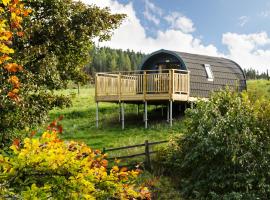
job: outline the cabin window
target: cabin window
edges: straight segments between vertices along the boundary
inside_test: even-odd
[[[204,64],[204,65],[206,72],[208,80],[209,81],[213,81],[214,79],[213,73],[211,67],[212,66],[208,64]]]

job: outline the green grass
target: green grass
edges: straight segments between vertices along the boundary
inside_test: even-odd
[[[128,145],[144,143],[145,140],[154,141],[158,141],[166,139],[169,139],[170,136],[180,132],[183,128],[183,124],[181,119],[175,120],[173,128],[170,128],[164,117],[158,124],[157,120],[151,120],[151,118],[155,118],[157,111],[155,111],[155,107],[150,107],[151,112],[149,114],[149,129],[144,129],[142,110],[139,116],[137,116],[137,107],[130,105],[126,105],[125,112],[125,130],[121,130],[121,124],[119,121],[119,108],[117,104],[107,103],[99,103],[99,115],[100,119],[99,124],[99,128],[96,128],[95,122],[96,105],[94,101],[94,88],[82,88],[79,96],[76,89],[69,89],[60,91],[59,93],[72,96],[72,100],[73,104],[72,107],[61,109],[55,109],[50,112],[50,121],[62,115],[64,116],[62,123],[64,131],[62,138],[69,140],[73,140],[82,141],[94,149],[99,149],[113,147],[126,146]]]
[[[250,80],[247,82],[248,88],[248,93],[252,96],[256,98],[261,97],[259,96],[264,96],[266,98],[270,99],[270,81],[266,80]]]
[[[96,120],[95,122],[96,105],[94,99],[94,87],[89,88],[82,88],[80,91],[80,95],[77,94],[77,89],[71,89],[63,90],[56,92],[71,96],[73,104],[72,107],[61,109],[55,109],[50,112],[50,121],[62,115],[64,116],[62,123],[64,131],[62,138],[69,140],[83,141],[92,148],[97,149],[124,146],[142,143],[146,140],[153,141],[168,139],[174,134],[181,133],[184,127],[182,118],[174,120],[173,128],[170,128],[164,117],[161,119],[155,119],[157,115],[161,115],[160,111],[155,111],[155,107],[150,106],[149,119],[149,129],[144,129],[142,110],[139,116],[137,116],[136,106],[130,105],[126,105],[125,112],[125,130],[121,130],[121,124],[119,121],[119,108],[117,104],[109,103],[99,103],[99,115],[100,119],[99,123],[100,127],[97,129],[95,126]],[[250,80],[248,83],[248,92],[254,96],[263,95],[267,98],[270,98],[270,81],[264,80]]]

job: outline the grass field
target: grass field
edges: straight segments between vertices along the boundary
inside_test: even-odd
[[[168,139],[173,135],[177,133],[181,133],[184,127],[182,118],[174,120],[173,128],[170,128],[164,117],[160,120],[152,120],[157,113],[155,111],[155,107],[152,107],[152,112],[149,113],[149,129],[144,129],[142,110],[139,116],[137,116],[136,106],[126,105],[125,114],[126,129],[121,131],[121,125],[119,121],[119,109],[117,104],[104,103],[100,103],[100,128],[95,128],[95,118],[96,106],[94,100],[94,87],[89,88],[81,88],[79,96],[77,93],[77,89],[70,89],[59,91],[59,93],[71,96],[73,104],[72,107],[61,109],[55,109],[50,112],[50,121],[62,115],[65,117],[62,122],[64,129],[63,138],[82,141],[84,142],[93,148],[98,149],[113,147],[125,146],[135,144],[143,143],[146,139],[150,141],[156,141]],[[248,89],[249,93],[255,96],[259,95],[263,95],[270,99],[270,82],[265,80],[252,80],[248,82]],[[160,110],[158,114],[160,115]]]
[[[62,94],[71,95],[73,104],[72,107],[61,109],[55,109],[50,112],[50,121],[62,115],[64,116],[62,123],[64,130],[62,138],[82,141],[84,142],[93,148],[97,149],[101,149],[104,147],[116,147],[144,143],[145,140],[154,141],[158,141],[170,138],[170,136],[180,132],[183,128],[183,124],[181,119],[174,121],[174,127],[170,128],[164,117],[158,124],[156,120],[151,120],[157,113],[155,111],[155,107],[152,107],[152,112],[149,112],[149,129],[144,129],[142,108],[139,116],[137,116],[137,106],[126,105],[125,112],[125,121],[126,129],[121,131],[121,124],[119,121],[119,108],[117,104],[104,103],[100,103],[99,108],[100,126],[97,130],[95,126],[96,120],[95,122],[96,105],[94,101],[94,87],[90,88],[81,88],[79,96],[77,93],[77,89],[69,89],[58,92]]]

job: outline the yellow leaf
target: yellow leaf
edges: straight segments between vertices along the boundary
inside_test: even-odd
[[[4,54],[9,54],[14,53],[14,50],[10,48],[6,45],[4,44],[0,44],[0,52]]]
[[[10,2],[11,0],[2,0],[3,3],[6,7]]]

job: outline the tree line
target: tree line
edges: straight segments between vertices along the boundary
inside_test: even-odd
[[[257,70],[250,68],[248,69],[244,69],[244,71],[246,75],[246,79],[250,80],[251,78],[251,80],[254,79],[268,79],[269,81],[269,72],[268,70],[264,72],[260,72]]]
[[[114,49],[107,47],[100,47],[94,46],[91,50],[89,54],[90,54],[91,61],[90,63],[86,65],[85,70],[87,74],[92,75],[96,72],[105,72],[122,71],[126,71],[139,70],[140,65],[146,55],[146,54],[140,52],[136,52],[132,50],[128,50]],[[254,79],[269,79],[269,72],[267,71],[263,72],[259,72],[259,71],[252,68],[247,68],[249,69],[244,69],[244,74],[245,72],[247,80]]]
[[[92,75],[96,72],[104,72],[119,71],[123,71],[138,70],[143,58],[147,55],[140,52],[136,52],[132,50],[128,50],[126,51],[119,49],[112,49],[108,47],[93,47],[90,52],[91,62],[87,65],[86,65],[85,69],[87,73]]]

